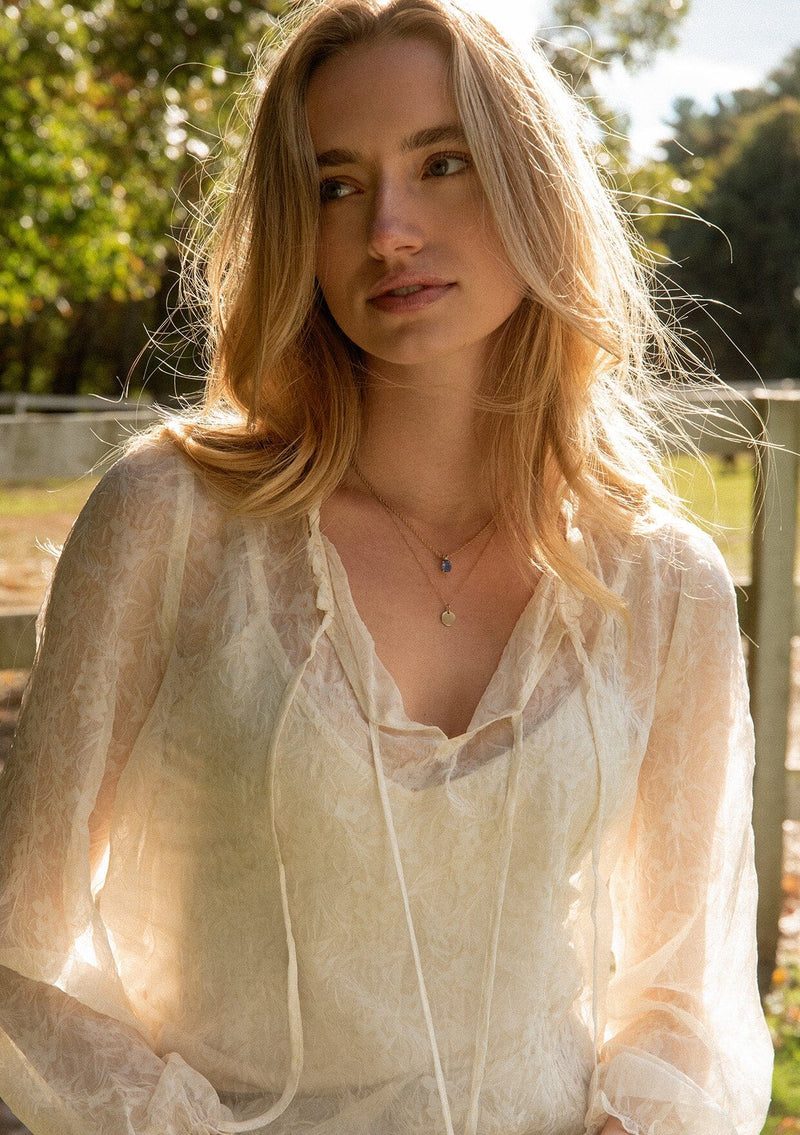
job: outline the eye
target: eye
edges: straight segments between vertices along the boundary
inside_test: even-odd
[[[324,179],[320,184],[320,199],[322,203],[326,203],[336,201],[351,195],[356,192],[356,187],[347,182],[333,178]]]
[[[439,178],[459,174],[471,167],[471,160],[467,155],[456,153],[436,154],[426,162],[423,176]]]

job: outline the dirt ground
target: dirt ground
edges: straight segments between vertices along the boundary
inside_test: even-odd
[[[21,609],[36,609],[40,605],[56,561],[56,551],[65,541],[74,520],[74,513],[65,511],[48,514],[44,530],[41,517],[0,517],[0,614],[12,613]],[[47,532],[46,538],[41,537],[43,530]]]

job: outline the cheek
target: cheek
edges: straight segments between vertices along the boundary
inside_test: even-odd
[[[498,290],[504,292],[507,302],[514,295],[520,301],[525,290],[517,272],[512,265],[495,224],[484,209],[478,221],[478,227],[476,231],[476,246],[480,249],[479,258],[489,276],[493,279]]]
[[[464,255],[479,272],[488,272],[493,280],[516,282],[517,276],[510,263],[499,233],[486,200],[479,189],[473,188],[459,209],[449,209],[443,218],[444,229],[452,240],[458,243]]]
[[[316,272],[318,281],[324,293],[343,286],[352,260],[353,241],[352,236],[342,231],[341,226],[329,221],[322,221],[318,232],[316,254]]]
[[[493,261],[499,268],[504,269],[511,276],[512,270],[504,246],[494,220],[488,215],[488,210],[484,209],[477,220],[476,231],[476,239],[480,240],[485,259]]]
[[[329,239],[320,239],[317,246],[316,269],[317,282],[328,309],[335,322],[344,330],[344,324],[348,323],[348,307],[347,300],[351,290],[348,286],[348,277],[347,266],[342,261],[341,253],[336,244]]]
[[[323,289],[331,272],[332,253],[330,236],[325,225],[321,223],[318,231],[316,245],[316,273],[318,281]]]

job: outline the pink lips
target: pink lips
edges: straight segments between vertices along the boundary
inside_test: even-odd
[[[452,288],[454,284],[441,278],[409,273],[400,273],[382,278],[367,298],[369,303],[380,310],[389,313],[408,313],[423,309],[436,302]]]

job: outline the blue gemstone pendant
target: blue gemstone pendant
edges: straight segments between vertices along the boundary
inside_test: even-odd
[[[450,559],[446,556],[441,559],[441,571],[445,573],[449,573],[452,569],[452,565]]]

